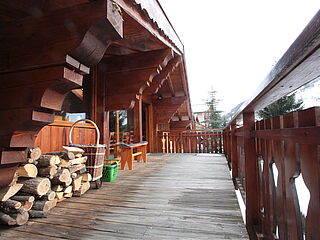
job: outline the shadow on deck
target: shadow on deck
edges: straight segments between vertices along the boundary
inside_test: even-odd
[[[225,159],[222,155],[214,154],[176,154],[152,155],[148,156],[149,163],[145,164],[136,163],[134,171],[121,171],[117,181],[110,183],[105,183],[100,190],[91,190],[81,198],[71,198],[59,204],[51,212],[48,218],[32,220],[25,226],[9,229],[2,229],[0,233],[0,239],[12,237],[16,239],[159,239],[249,239],[241,217],[240,211],[228,170]]]

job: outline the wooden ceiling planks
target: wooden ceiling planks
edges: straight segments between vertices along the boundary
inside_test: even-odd
[[[155,112],[156,120],[159,123],[169,123],[172,118],[182,105],[187,101],[187,97],[186,96],[182,96],[180,97],[158,98],[153,100],[153,107]]]
[[[134,104],[142,95],[145,89],[149,87],[153,83],[154,79],[161,75],[163,71],[167,71],[166,69],[170,62],[174,57],[173,52],[169,49],[164,49],[123,56],[114,57],[112,58],[103,60],[105,74],[106,88],[106,110],[117,110],[133,108]]]
[[[151,19],[151,18],[148,13],[147,10],[142,7],[141,4],[137,4],[137,2],[133,0],[115,0],[116,3],[129,15],[138,23],[140,24],[148,31],[154,36],[167,46],[174,50],[176,53],[181,54],[183,53],[183,46],[180,41],[175,43],[167,36],[168,32],[164,32],[164,30],[159,27],[155,19]],[[163,13],[161,8],[159,8],[159,12],[160,10],[163,17],[164,18],[166,18],[165,14]],[[158,7],[159,6],[153,5],[154,8]],[[176,44],[180,45],[179,46],[178,48]]]

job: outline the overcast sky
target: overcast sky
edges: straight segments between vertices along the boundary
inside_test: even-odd
[[[227,112],[232,108],[252,95],[260,83],[270,71],[272,67],[281,57],[320,8],[320,0],[264,0],[204,0],[200,1],[188,0],[159,0],[176,31],[184,43],[191,100],[193,111],[205,110],[203,103],[211,87],[217,91],[217,97],[221,100],[220,109]]]

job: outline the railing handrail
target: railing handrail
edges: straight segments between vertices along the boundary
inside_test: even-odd
[[[316,77],[320,75],[320,68],[313,68],[309,70],[310,74],[304,73],[303,79],[301,76],[301,69],[308,69],[306,65],[316,64],[317,59],[316,55],[320,55],[319,51],[320,47],[320,10],[319,10],[295,41],[292,44],[282,57],[277,63],[259,86],[255,93],[241,106],[230,121],[228,126],[241,117],[243,112],[252,112],[260,110],[280,98],[292,92],[307,83],[311,81]]]
[[[191,129],[193,130],[170,130],[158,131],[161,132],[206,132],[221,131],[222,133],[223,129],[198,129],[200,130],[196,129]]]

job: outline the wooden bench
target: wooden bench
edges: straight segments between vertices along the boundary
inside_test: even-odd
[[[133,169],[133,160],[136,158],[139,163],[141,159],[145,162],[147,162],[147,155],[146,157],[147,152],[147,148],[148,142],[141,142],[139,143],[133,144],[129,144],[121,143],[119,144],[121,148],[121,170],[124,170],[126,163],[128,163],[128,169],[131,170]]]

